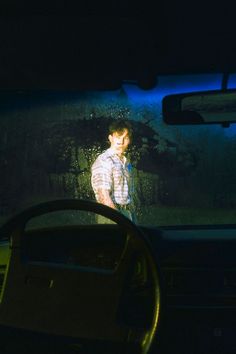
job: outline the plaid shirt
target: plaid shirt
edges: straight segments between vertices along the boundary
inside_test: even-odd
[[[92,166],[92,174],[91,181],[95,196],[98,201],[98,189],[104,189],[109,191],[111,198],[115,204],[125,205],[130,203],[129,186],[130,174],[131,166],[125,157],[123,163],[111,148],[106,150],[106,151],[99,155]]]

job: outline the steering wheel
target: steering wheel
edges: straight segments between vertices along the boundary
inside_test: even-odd
[[[108,341],[114,341],[121,344],[128,350],[134,348],[136,353],[147,354],[152,348],[159,327],[161,296],[160,273],[157,261],[150,244],[140,228],[119,212],[104,205],[85,200],[71,199],[61,199],[47,202],[28,208],[9,220],[1,229],[1,235],[10,235],[12,252],[7,274],[3,299],[0,309],[0,323],[27,328],[30,321],[26,319],[24,325],[19,321],[23,321],[19,306],[13,309],[15,299],[12,295],[13,289],[18,289],[16,294],[21,300],[21,309],[30,305],[30,301],[28,296],[28,303],[24,302],[27,295],[22,291],[23,287],[18,283],[20,278],[26,278],[25,269],[20,263],[19,250],[23,247],[26,235],[25,228],[28,221],[35,217],[52,212],[67,210],[85,211],[95,213],[111,220],[124,230],[127,235],[123,252],[115,269],[106,275],[95,271],[88,272],[82,277],[90,277],[89,284],[96,284],[95,292],[107,286],[109,293],[106,301],[96,303],[95,308],[96,296],[93,297],[91,315],[88,311],[90,307],[83,306],[80,315],[82,325],[70,326],[69,333],[65,333],[66,324],[60,327],[59,321],[55,321],[54,328],[55,333],[61,335],[70,335],[80,337],[80,330],[84,334],[88,329],[90,337],[98,337]],[[129,308],[132,297],[126,296],[130,289],[131,278],[130,271],[135,255],[139,255],[145,263],[145,270],[151,290],[152,305],[148,323],[142,328],[117,320],[118,309],[122,310],[122,306]],[[32,324],[31,330],[43,330],[40,326],[41,320],[39,315],[37,324]],[[50,332],[50,318],[44,325],[46,332]],[[77,300],[78,305],[84,301],[83,294]],[[85,321],[91,318],[90,324],[85,328]],[[48,305],[53,314],[54,303]],[[53,293],[53,288],[49,295],[44,295],[45,298]],[[37,267],[37,274],[42,274]],[[14,274],[22,272],[22,276]],[[61,304],[59,310],[63,312]],[[101,311],[97,308],[103,306]],[[98,316],[102,317],[96,322]],[[93,316],[92,311],[97,312]],[[71,275],[68,270],[68,277]],[[146,284],[144,279],[144,289]],[[142,288],[142,284],[137,286]],[[37,302],[37,298],[32,301]]]

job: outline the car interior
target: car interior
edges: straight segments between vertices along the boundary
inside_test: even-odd
[[[4,354],[17,352],[59,354],[79,353],[196,354],[236,354],[236,225],[235,221],[236,191],[235,177],[236,171],[236,67],[233,12],[227,7],[171,4],[110,2],[80,4],[62,1],[36,2],[10,0],[0,5],[0,214],[0,352]],[[133,130],[132,140],[126,155],[132,166],[129,190],[134,220],[130,219],[117,210],[96,202],[91,183],[91,167],[97,156],[109,147],[108,125],[118,119],[128,120]]]

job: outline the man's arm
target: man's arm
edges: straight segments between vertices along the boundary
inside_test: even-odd
[[[106,205],[114,209],[116,209],[116,208],[110,196],[110,195],[109,191],[105,189],[99,188],[97,191],[97,200],[98,202]]]

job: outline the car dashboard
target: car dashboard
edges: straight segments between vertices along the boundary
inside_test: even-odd
[[[235,353],[234,335],[236,328],[236,299],[235,295],[236,285],[236,262],[235,258],[236,248],[235,226],[214,226],[156,227],[139,226],[150,244],[160,268],[162,288],[162,304],[159,339],[157,348],[162,348],[165,353],[172,353],[174,347],[176,353],[204,353]],[[125,235],[111,225],[97,225],[95,234],[92,226],[88,227],[83,225],[78,228],[74,226],[61,228],[32,230],[27,231],[22,248],[22,262],[40,266],[45,266],[72,269],[77,267],[91,269],[107,273],[114,271],[121,255],[125,242]],[[7,249],[9,242],[3,239],[0,248],[2,263],[7,259]],[[1,263],[1,291],[3,291],[4,276],[6,269],[6,265]],[[141,265],[141,269],[136,276],[136,280],[144,277],[144,270]]]
[[[165,298],[165,314],[163,322],[163,349],[169,353],[175,348],[182,348],[176,352],[189,353],[235,353],[234,335],[236,328],[235,318],[236,310],[236,299],[235,295],[236,285],[236,268],[235,255],[236,247],[235,228],[220,226],[215,227],[199,226],[193,227],[187,226],[185,227],[172,227],[146,230],[160,263],[163,279]],[[171,341],[165,339],[169,337]]]

